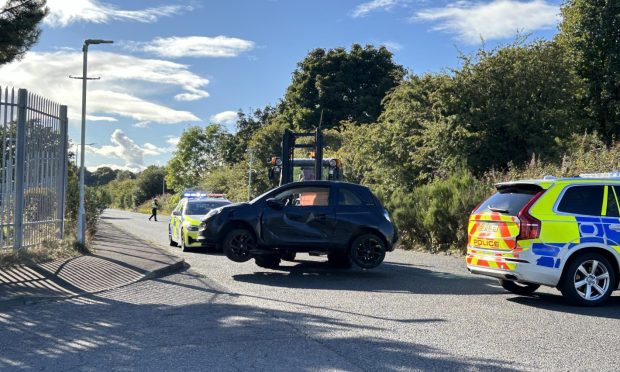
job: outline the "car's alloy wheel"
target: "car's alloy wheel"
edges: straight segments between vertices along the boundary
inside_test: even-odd
[[[180,235],[181,245],[181,249],[183,252],[187,252],[189,251],[189,247],[187,247],[185,239],[185,234],[183,229],[181,229]]]
[[[386,251],[385,245],[379,237],[373,234],[364,234],[354,240],[350,248],[350,256],[354,263],[364,269],[370,269],[375,267],[382,263],[385,257]]]
[[[566,270],[561,285],[561,289],[563,294],[570,302],[581,305],[588,306],[593,306],[601,304],[607,300],[614,289],[615,277],[615,273],[613,267],[605,257],[596,253],[587,253],[579,256],[574,259]]]
[[[500,285],[506,290],[515,294],[525,296],[530,295],[536,291],[541,285],[531,283],[525,284],[515,282],[510,280],[500,279]]]
[[[172,238],[172,230],[170,226],[169,227],[169,245],[173,247],[174,247],[178,246],[177,242],[175,242]]]
[[[250,251],[256,249],[256,242],[252,233],[245,229],[234,229],[228,233],[224,241],[223,248],[225,255],[231,260],[235,262],[246,262],[252,258]]]

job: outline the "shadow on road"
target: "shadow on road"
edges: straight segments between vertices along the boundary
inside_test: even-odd
[[[520,365],[507,366],[504,361],[484,358],[468,358],[453,354],[449,351],[413,342],[398,341],[369,336],[351,336],[350,330],[369,328],[365,325],[303,311],[289,311],[267,310],[241,303],[237,299],[210,287],[208,283],[187,274],[181,285],[166,280],[145,282],[137,286],[116,291],[108,296],[95,296],[49,304],[17,307],[0,314],[0,339],[4,340],[0,368],[67,370],[95,368],[131,370],[252,370],[267,371],[290,370],[382,370],[423,369],[460,370],[473,369],[514,370]]]
[[[282,266],[277,271],[257,268],[264,271],[258,271],[252,274],[240,274],[232,276],[235,280],[248,283],[278,287],[332,290],[428,294],[477,295],[506,293],[497,286],[495,281],[478,277],[470,277],[438,272],[421,267],[385,262],[380,266],[371,270],[363,270],[358,268],[346,269],[337,269],[325,262],[309,261],[298,261],[295,266]]]
[[[131,218],[120,217],[106,216],[104,215],[100,217],[100,219],[105,220],[128,220]]]
[[[531,307],[562,313],[614,319],[620,319],[620,297],[616,296],[611,297],[605,305],[600,307],[582,307],[570,305],[565,301],[560,292],[556,294],[541,293],[530,296],[519,296],[508,299],[508,301]]]

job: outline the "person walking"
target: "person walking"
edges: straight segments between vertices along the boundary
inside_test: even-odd
[[[152,208],[152,213],[150,217],[149,216],[149,220],[150,222],[153,217],[156,222],[157,220],[157,210],[159,209],[159,205],[157,199],[153,197],[153,201],[151,206]]]

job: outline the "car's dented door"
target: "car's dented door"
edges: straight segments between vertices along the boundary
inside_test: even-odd
[[[261,233],[263,241],[267,244],[277,246],[289,246],[329,244],[333,236],[335,220],[333,193],[328,186],[305,186],[286,190],[280,194],[274,197],[286,204],[280,209],[266,207],[261,218]]]

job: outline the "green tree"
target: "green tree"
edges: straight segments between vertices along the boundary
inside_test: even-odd
[[[593,129],[600,133],[608,145],[620,136],[620,2],[616,0],[567,0],[562,8],[563,21],[560,26],[559,41],[567,47],[571,61],[579,75],[585,83],[586,87],[582,95],[583,106],[594,121]]]
[[[41,32],[39,24],[49,11],[46,6],[46,0],[8,0],[0,10],[0,65],[8,63],[16,59],[19,59],[37,42]]]
[[[215,124],[211,124],[204,128],[196,126],[186,129],[182,134],[177,146],[177,150],[167,164],[166,185],[175,190],[182,190],[185,188],[196,186],[202,177],[208,174],[210,170],[224,164],[224,154],[230,142],[230,134],[226,132],[222,126]]]
[[[297,128],[308,129],[318,126],[322,119],[321,126],[327,128],[337,127],[342,120],[360,123],[371,123],[376,121],[381,112],[381,101],[387,92],[399,84],[404,75],[404,68],[394,63],[390,52],[384,46],[377,49],[370,45],[363,47],[355,43],[348,52],[345,48],[329,49],[313,49],[304,60],[300,62],[293,74],[292,82],[286,91],[283,106],[288,118]]]
[[[137,178],[135,200],[136,204],[141,204],[147,200],[163,193],[163,182],[166,175],[166,168],[153,165],[151,165],[139,174]]]

